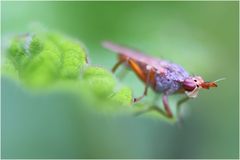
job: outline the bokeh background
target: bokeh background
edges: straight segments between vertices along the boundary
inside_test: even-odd
[[[1,110],[2,142],[1,146],[2,158],[228,158],[237,158],[239,154],[239,119],[238,99],[239,95],[238,62],[238,2],[2,2],[2,20],[1,24],[2,40],[9,35],[23,33],[28,31],[28,26],[34,23],[39,23],[52,30],[56,30],[81,40],[87,47],[92,64],[110,69],[115,62],[115,55],[101,47],[101,42],[105,39],[139,49],[151,55],[170,60],[181,65],[191,73],[203,76],[208,81],[224,77],[228,79],[219,83],[219,87],[208,91],[202,91],[198,98],[188,102],[189,115],[185,117],[184,125],[180,128],[164,121],[147,117],[135,117],[128,115],[111,116],[104,114],[100,114],[87,110],[88,105],[80,104],[71,94],[65,93],[33,94],[16,82],[6,78],[2,78],[1,95]],[[141,95],[144,86],[131,72],[122,82],[132,88],[135,95]]]

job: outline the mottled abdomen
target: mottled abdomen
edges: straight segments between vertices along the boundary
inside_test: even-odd
[[[162,66],[164,69],[164,73],[160,74],[156,74],[155,78],[156,82],[156,84],[154,90],[157,92],[163,93],[170,94],[174,93],[182,89],[182,83],[185,79],[189,77],[188,71],[187,73],[180,65],[179,67],[179,65],[167,62],[164,66]]]

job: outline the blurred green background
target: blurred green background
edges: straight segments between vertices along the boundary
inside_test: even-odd
[[[210,81],[223,77],[228,78],[220,83],[218,88],[200,92],[200,96],[196,99],[189,101],[188,106],[189,114],[185,119],[183,127],[179,127],[160,120],[146,117],[134,117],[130,115],[121,115],[115,116],[103,114],[88,110],[88,105],[83,103],[79,106],[79,99],[68,93],[60,92],[33,94],[25,89],[19,84],[7,78],[2,78],[1,96],[2,150],[2,158],[237,158],[239,154],[238,138],[239,130],[238,90],[239,86],[238,72],[238,2],[2,2],[2,47],[6,36],[27,32],[29,24],[40,23],[53,30],[61,31],[67,35],[80,39],[87,46],[92,64],[110,69],[115,62],[115,55],[101,47],[101,40],[108,40],[136,48],[152,55],[167,59],[180,64],[191,73],[199,75]],[[135,95],[141,95],[144,86],[133,74],[129,74],[122,82],[133,89]]]

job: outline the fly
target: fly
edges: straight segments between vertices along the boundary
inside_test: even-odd
[[[123,47],[119,45],[108,42],[104,42],[103,45],[106,48],[118,54],[118,62],[113,66],[112,70],[113,74],[121,64],[125,64],[129,68],[144,82],[145,86],[144,92],[143,92],[142,96],[133,99],[133,102],[137,102],[143,99],[147,94],[149,86],[157,93],[161,93],[163,94],[162,98],[162,102],[164,107],[164,110],[155,107],[155,109],[168,118],[173,118],[173,114],[170,108],[168,101],[168,96],[177,93],[185,93],[187,96],[177,102],[177,109],[179,110],[181,104],[185,102],[191,98],[196,98],[200,89],[208,89],[212,87],[217,87],[217,81],[222,80],[222,78],[216,81],[210,82],[205,82],[201,76],[192,76],[181,66],[177,64],[172,63],[168,61],[153,57],[148,56],[138,51]]]

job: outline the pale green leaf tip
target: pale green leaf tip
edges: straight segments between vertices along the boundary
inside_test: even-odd
[[[122,88],[111,97],[112,101],[116,102],[117,103],[124,106],[129,106],[132,102],[132,91],[131,89],[127,87],[124,87]]]

